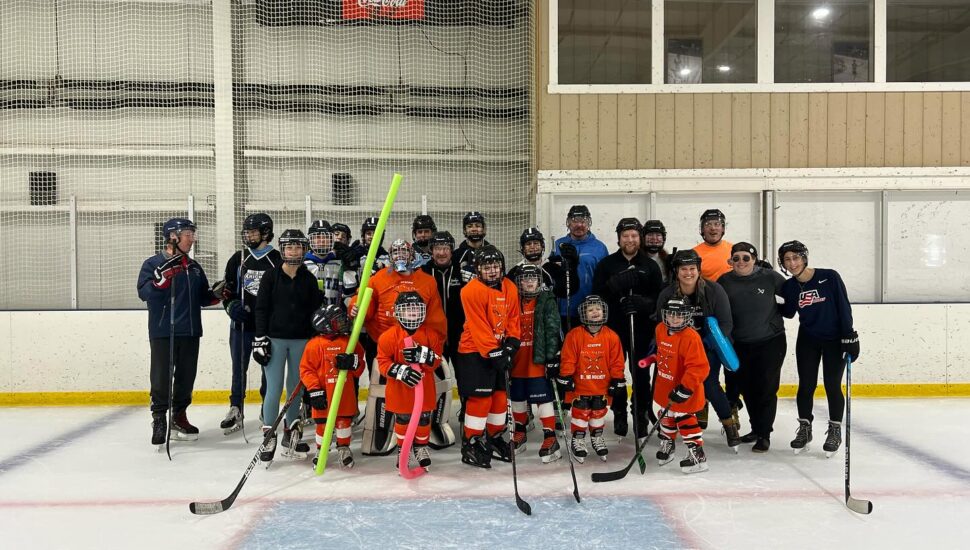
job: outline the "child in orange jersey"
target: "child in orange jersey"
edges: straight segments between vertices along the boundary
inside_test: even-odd
[[[412,414],[415,397],[422,400],[421,414],[413,446],[413,454],[419,465],[428,470],[431,464],[431,456],[428,448],[431,426],[431,416],[436,404],[436,393],[434,377],[430,375],[440,364],[445,339],[438,331],[431,329],[425,321],[428,315],[428,308],[420,294],[414,291],[407,291],[399,294],[394,305],[394,315],[398,323],[384,331],[378,341],[377,362],[380,372],[387,380],[385,391],[387,409],[395,415],[394,429],[398,450],[395,466],[399,465],[401,448]],[[429,375],[423,386],[422,396],[415,396],[415,388],[426,374]],[[404,343],[409,336],[412,340],[411,346]]]
[[[538,455],[545,464],[561,458],[560,447],[556,438],[552,388],[547,373],[546,364],[558,364],[560,347],[560,316],[551,290],[543,290],[543,272],[539,266],[528,264],[519,266],[515,280],[520,298],[521,347],[515,355],[511,374],[510,395],[515,427],[512,441],[515,453],[525,449],[528,411],[532,404],[537,405],[539,418],[543,429],[543,441]]]
[[[339,371],[344,369],[351,378],[357,378],[362,374],[364,365],[364,351],[359,342],[353,353],[345,353],[349,340],[350,327],[346,313],[340,305],[325,304],[316,311],[312,320],[314,327],[319,333],[306,344],[300,363],[300,379],[307,389],[314,420],[316,424],[316,441],[318,453],[313,459],[313,465],[316,466],[331,402]],[[344,468],[354,468],[354,458],[350,448],[352,418],[358,411],[357,395],[352,390],[353,384],[349,380],[342,394],[338,407],[335,431],[339,465]]]
[[[461,453],[463,463],[489,469],[492,456],[506,462],[511,462],[511,447],[503,436],[507,422],[507,409],[506,374],[519,347],[521,338],[519,297],[514,283],[504,277],[505,267],[504,255],[493,246],[485,244],[475,255],[477,274],[461,291],[461,298],[466,317],[456,359],[456,377],[460,395],[464,403],[464,423]]]
[[[660,418],[660,448],[656,455],[660,466],[672,461],[675,446],[674,441],[679,430],[687,447],[687,457],[679,463],[684,474],[706,471],[708,467],[703,447],[702,431],[694,413],[705,405],[704,383],[709,371],[709,366],[701,338],[692,325],[693,307],[680,298],[670,298],[661,308],[662,324],[658,324],[655,331],[657,349],[656,356],[656,380],[654,388],[654,400],[661,408],[668,407],[666,414]]]
[[[591,445],[598,456],[605,461],[608,451],[603,433],[608,402],[607,397],[617,391],[625,391],[626,385],[624,374],[624,355],[619,336],[606,325],[608,309],[605,301],[597,295],[588,295],[580,304],[578,308],[581,326],[574,328],[567,335],[562,347],[560,372],[557,382],[564,386],[572,395],[571,446],[574,457],[582,464],[588,453],[585,440],[588,426],[590,433]]]

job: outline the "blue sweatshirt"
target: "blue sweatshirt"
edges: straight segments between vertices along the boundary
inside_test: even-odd
[[[172,289],[175,293],[174,318],[174,333],[176,337],[202,337],[201,308],[212,302],[215,298],[210,289],[207,278],[201,266],[193,260],[189,259],[187,270],[175,276],[167,289],[160,289],[154,286],[154,270],[172,256],[160,253],[145,260],[138,275],[137,288],[139,298],[147,304],[149,314],[148,325],[150,339],[169,337],[171,332],[169,307]]]
[[[799,330],[812,337],[822,340],[837,340],[853,331],[853,320],[845,286],[840,276],[835,270],[819,268],[815,268],[812,278],[802,285],[795,277],[789,278],[782,287],[781,294],[785,301],[781,313],[787,318],[793,318],[798,312],[800,325]]]
[[[579,275],[579,291],[574,295],[570,296],[568,307],[568,316],[577,316],[577,309],[580,302],[591,293],[595,271],[597,264],[609,254],[605,245],[590,231],[584,239],[578,241],[569,235],[560,238],[555,241],[555,254],[559,253],[559,244],[564,243],[569,243],[576,247],[579,257],[578,271]],[[567,317],[567,308],[564,300],[559,305],[560,314]]]

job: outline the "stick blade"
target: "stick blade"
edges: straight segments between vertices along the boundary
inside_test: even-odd
[[[580,494],[579,496],[578,488],[574,488],[573,495],[577,503],[580,503],[581,501]]]
[[[622,479],[626,476],[629,471],[630,467],[629,467],[613,472],[596,472],[591,474],[591,480],[596,483],[610,482]]]
[[[851,496],[846,499],[846,506],[852,511],[859,514],[866,515],[871,514],[873,507],[871,501],[862,499],[857,499]]]
[[[525,501],[520,497],[516,494],[516,502],[518,509],[526,515],[531,516],[532,512],[531,506]]]
[[[197,515],[210,515],[220,513],[227,509],[222,500],[218,502],[210,502],[206,503],[202,502],[193,502],[189,504],[190,512]]]

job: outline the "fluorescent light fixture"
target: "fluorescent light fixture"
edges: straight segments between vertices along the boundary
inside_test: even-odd
[[[719,65],[718,64],[717,69],[719,72],[726,73],[731,71],[731,67],[727,65]]]
[[[817,20],[821,20],[827,18],[831,13],[831,9],[825,6],[821,6],[823,7],[816,8],[811,14],[812,17]]]
[[[679,72],[680,75],[682,76],[686,76],[690,74],[691,73],[691,69],[687,68],[682,68]]]

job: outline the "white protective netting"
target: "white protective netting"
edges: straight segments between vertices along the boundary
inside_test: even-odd
[[[534,201],[531,154],[532,3],[525,0],[383,0],[390,8],[374,11],[367,0],[244,0],[231,2],[231,13],[208,0],[5,0],[0,3],[0,255],[0,309],[141,308],[134,284],[141,262],[159,248],[158,226],[169,217],[190,215],[201,230],[195,256],[215,281],[238,243],[238,230],[244,215],[263,210],[275,218],[277,236],[288,227],[305,229],[308,217],[349,224],[357,238],[363,218],[378,213],[393,172],[406,176],[387,237],[410,237],[410,220],[424,209],[460,240],[462,212],[481,209],[489,219],[488,238],[515,260],[518,234],[531,222]],[[215,93],[214,67],[232,75],[232,148],[218,148],[216,112],[230,101],[229,93]],[[222,154],[232,155],[234,175],[216,177]],[[222,28],[231,29],[231,46],[220,49],[212,37]],[[350,194],[333,196],[333,181],[350,181]],[[227,187],[233,202],[220,209]]]

